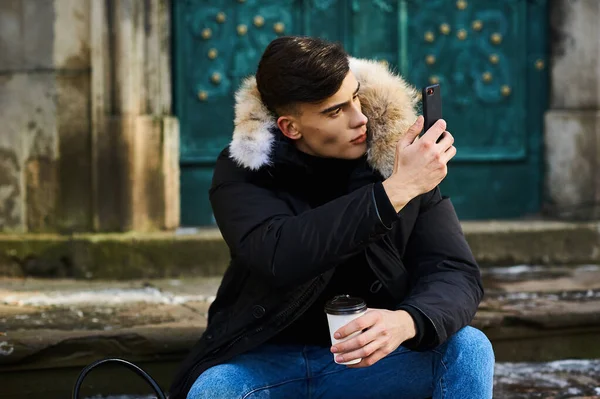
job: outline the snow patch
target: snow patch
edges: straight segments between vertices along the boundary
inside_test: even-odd
[[[102,304],[111,305],[141,302],[146,303],[169,304],[182,304],[193,301],[210,302],[214,301],[215,296],[201,295],[175,295],[171,293],[161,291],[152,287],[147,287],[142,289],[107,289],[92,291],[82,291],[66,293],[64,292],[55,292],[38,294],[16,295],[11,295],[5,296],[2,300],[3,304],[26,306],[39,306],[93,304]]]
[[[8,342],[4,341],[2,342],[0,342],[0,355],[4,356],[8,356],[12,354],[14,351],[14,347],[9,344]]]

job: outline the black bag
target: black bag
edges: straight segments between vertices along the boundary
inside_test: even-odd
[[[79,399],[79,391],[83,381],[89,372],[96,367],[106,363],[118,363],[129,368],[148,382],[156,394],[158,399],[166,399],[166,395],[162,391],[154,379],[146,372],[138,366],[133,363],[123,359],[117,358],[106,358],[94,362],[84,368],[79,375],[73,388],[72,399]]]

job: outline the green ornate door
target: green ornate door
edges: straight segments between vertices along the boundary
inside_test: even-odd
[[[462,219],[514,218],[538,213],[542,191],[542,130],[547,98],[546,47],[547,0],[259,0],[174,0],[174,37],[175,107],[181,128],[181,166],[182,224],[192,226],[213,224],[213,220],[207,196],[215,158],[230,139],[233,129],[233,95],[241,80],[254,72],[262,51],[270,41],[279,35],[292,34],[311,35],[342,42],[349,53],[357,57],[378,59],[399,71],[416,87],[438,82],[442,85],[445,118],[456,140],[458,154],[451,163],[448,176],[442,184],[442,191],[451,197]]]

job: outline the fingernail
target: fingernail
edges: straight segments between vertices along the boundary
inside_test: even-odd
[[[337,346],[336,348],[335,346],[331,348],[331,351],[335,353],[336,352],[338,351]]]
[[[339,339],[341,336],[341,334],[339,333],[335,333],[334,336],[334,338]]]
[[[336,359],[337,362],[344,362],[344,360],[343,356],[337,356]]]

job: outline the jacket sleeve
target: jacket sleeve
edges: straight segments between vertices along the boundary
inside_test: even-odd
[[[453,206],[449,198],[441,196],[439,188],[435,188],[431,194],[423,197],[420,212],[407,245],[405,255],[405,264],[411,276],[411,291],[400,308],[412,307],[422,313],[432,325],[434,330],[433,339],[424,340],[414,349],[426,350],[444,343],[449,337],[472,321],[483,295],[483,288],[479,268],[465,238]]]
[[[374,198],[373,185],[364,186],[351,193],[318,207],[296,215],[284,200],[278,197],[274,191],[252,182],[253,172],[239,167],[222,156],[217,163],[209,196],[216,222],[234,258],[269,279],[277,286],[301,283],[315,277],[345,260],[390,230],[395,220],[382,220],[378,212]]]

